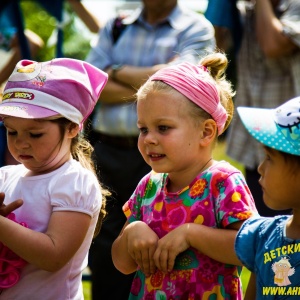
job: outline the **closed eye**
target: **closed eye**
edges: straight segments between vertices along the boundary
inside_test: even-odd
[[[11,136],[13,136],[17,134],[17,132],[15,131],[7,131],[7,134]]]
[[[30,137],[33,138],[39,138],[44,135],[42,134],[44,133],[40,133],[36,134],[30,133]]]

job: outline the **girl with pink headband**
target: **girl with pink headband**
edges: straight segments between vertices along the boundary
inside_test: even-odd
[[[141,180],[133,194],[123,208],[127,221],[112,248],[112,255],[115,266],[123,273],[136,273],[128,299],[243,299],[240,279],[241,264],[234,256],[233,241],[237,231],[245,220],[257,213],[253,199],[242,173],[225,161],[217,161],[213,159],[213,150],[217,137],[223,133],[231,121],[233,109],[232,98],[234,94],[230,83],[226,80],[224,73],[228,62],[226,56],[220,53],[213,53],[203,58],[198,66],[185,62],[178,65],[171,65],[155,73],[137,92],[137,101],[138,125],[140,132],[138,147],[145,161],[152,167],[152,171]]]

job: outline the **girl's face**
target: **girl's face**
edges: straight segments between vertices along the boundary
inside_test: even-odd
[[[189,105],[188,100],[178,92],[174,91],[173,93],[152,92],[144,99],[137,101],[137,110],[138,120],[137,124],[140,131],[138,147],[144,159],[152,168],[155,172],[162,173],[169,173],[170,179],[177,179],[183,181],[183,178],[193,178],[196,176],[203,165],[209,158],[202,150],[200,141],[203,135],[203,123],[195,121],[191,116],[188,109]]]
[[[7,130],[7,136],[8,148],[13,157],[31,171],[30,175],[36,175],[50,172],[58,168],[70,159],[70,151],[71,135],[67,130],[63,138],[61,135],[59,125],[53,122],[44,120],[37,120],[12,117],[6,117],[4,120],[4,124]]]
[[[299,198],[300,190],[300,172],[296,173],[292,172],[292,168],[290,163],[285,160],[284,156],[277,151],[266,147],[264,147],[265,155],[264,159],[258,167],[258,171],[261,176],[259,182],[261,184],[263,191],[263,198],[266,205],[271,208],[277,210],[283,210],[293,208],[300,208]]]

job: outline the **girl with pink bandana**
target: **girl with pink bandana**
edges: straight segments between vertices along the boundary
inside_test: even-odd
[[[23,60],[18,63],[5,86],[0,107],[0,117],[6,129],[8,150],[19,164],[3,166],[0,171],[0,300],[22,300],[26,299],[37,300],[83,300],[82,281],[82,273],[87,265],[89,249],[94,235],[98,230],[105,212],[105,196],[107,192],[101,188],[97,178],[91,156],[92,148],[81,132],[84,123],[94,108],[109,76],[102,71],[83,61],[67,58],[58,58],[50,61],[42,62]]]
[[[253,199],[242,173],[225,161],[217,161],[213,159],[213,150],[218,136],[222,134],[231,121],[233,110],[232,97],[234,93],[224,74],[228,62],[226,56],[220,53],[213,53],[203,58],[198,66],[187,63],[169,66],[155,73],[137,92],[137,101],[138,125],[140,132],[138,147],[145,161],[152,167],[152,171],[141,180],[133,194],[123,208],[127,221],[112,248],[112,255],[115,266],[123,273],[128,274],[136,271],[129,299],[242,299],[242,289],[239,277],[241,269],[240,262],[235,258],[233,241],[237,231],[245,220],[257,213]]]

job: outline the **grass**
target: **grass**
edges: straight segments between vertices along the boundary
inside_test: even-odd
[[[91,282],[89,281],[83,281],[82,283],[83,287],[84,298],[85,300],[89,300],[93,299],[91,297]]]
[[[226,155],[225,150],[226,146],[225,142],[221,141],[222,142],[219,142],[214,150],[213,157],[216,160],[223,160],[227,161],[237,168],[243,172],[244,172],[244,170],[243,166],[230,158]],[[85,300],[91,300],[91,283],[88,281],[83,281],[83,285],[84,297]],[[241,277],[243,288],[244,293],[247,287],[250,275],[250,272],[245,268],[244,267],[241,276]]]
[[[224,160],[228,162],[237,168],[244,173],[244,169],[243,165],[232,159],[226,155],[226,144],[224,141],[220,141],[216,146],[213,152],[213,158],[218,161],[220,160]]]

